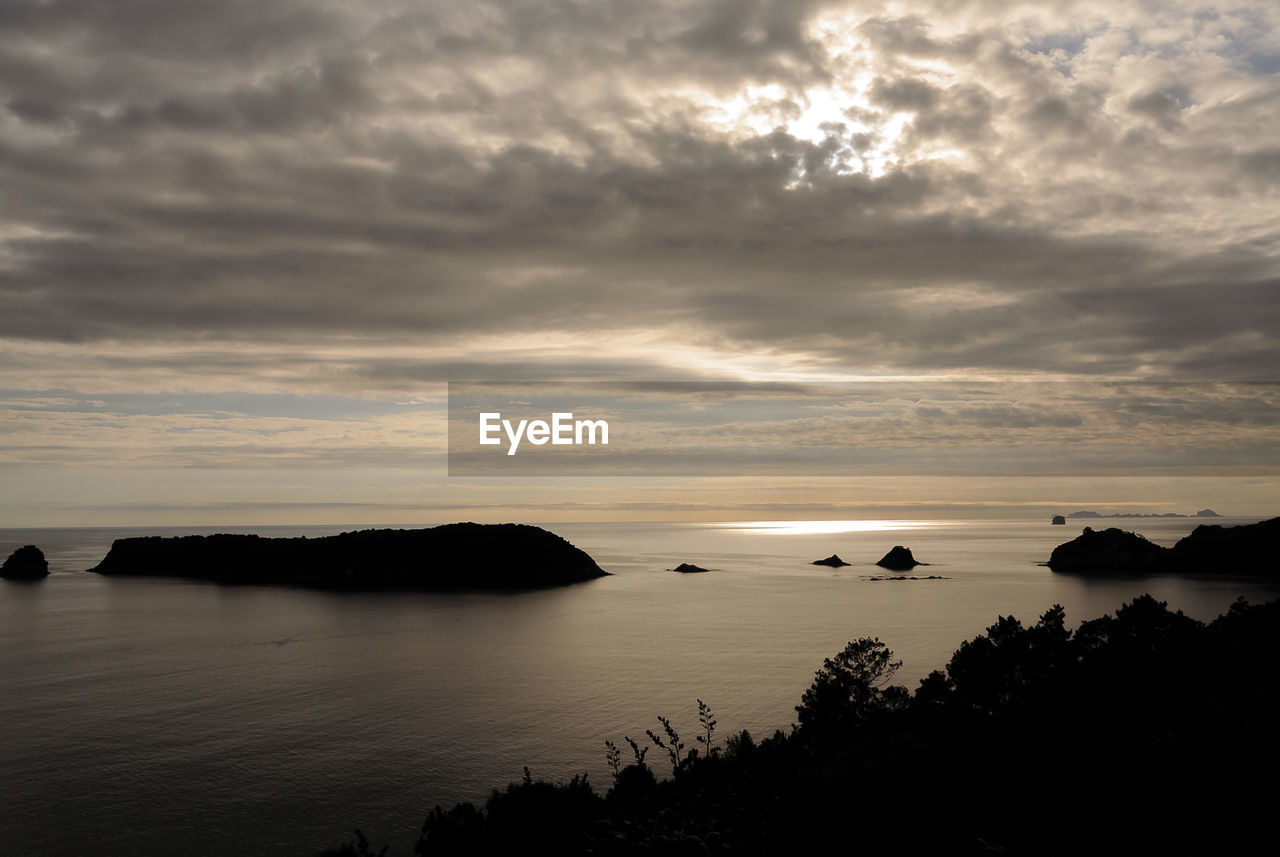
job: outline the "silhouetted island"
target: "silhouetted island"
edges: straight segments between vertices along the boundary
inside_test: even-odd
[[[1065,525],[1066,521],[1065,517],[1061,515],[1054,515],[1051,521],[1051,525]]]
[[[1151,542],[1141,535],[1115,528],[1100,530],[1085,527],[1080,536],[1055,548],[1047,564],[1051,568],[1057,571],[1155,571],[1163,562],[1166,549]]]
[[[704,573],[710,570],[690,563],[682,563],[672,570],[681,573]]]
[[[1223,517],[1211,509],[1202,509],[1191,515],[1187,515],[1179,513],[1131,513],[1127,512],[1103,514],[1093,510],[1082,510],[1070,513],[1065,517],[1075,519],[1081,518],[1090,519],[1113,518],[1185,518],[1189,517],[1206,518],[1212,518]]]
[[[881,567],[892,570],[910,570],[919,565],[927,565],[916,560],[912,554],[909,548],[900,545],[894,547],[875,564]]]
[[[1274,575],[1280,572],[1280,564],[1275,560],[1280,547],[1280,517],[1259,523],[1230,527],[1215,525],[1201,525],[1170,548],[1157,545],[1138,534],[1114,528],[1098,531],[1085,527],[1081,536],[1054,549],[1046,565],[1055,571],[1094,573],[1120,571],[1149,572],[1233,573]]]
[[[819,565],[823,565],[833,567],[842,567],[850,565],[835,554],[833,554],[829,557],[814,561],[810,564]]]
[[[117,539],[102,562],[90,571],[107,575],[175,576],[229,583],[286,584],[338,589],[466,590],[471,589],[530,589],[570,584],[607,575],[588,554],[551,532],[530,525],[458,523],[423,529],[372,529],[316,538],[265,538],[260,536],[221,534]]]
[[[0,568],[0,578],[29,580],[42,578],[49,575],[48,564],[42,551],[34,545],[27,545],[17,549],[8,557]]]

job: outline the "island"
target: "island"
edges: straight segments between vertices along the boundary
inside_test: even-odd
[[[704,573],[710,570],[690,563],[682,563],[672,570],[679,573]]]
[[[1211,509],[1206,508],[1189,515],[1178,513],[1135,513],[1127,512],[1103,514],[1093,510],[1082,510],[1070,513],[1065,517],[1075,519],[1132,518],[1215,518],[1223,517]]]
[[[811,564],[816,565],[821,565],[833,567],[842,567],[850,565],[837,556],[839,555],[833,554],[829,557],[822,559],[813,561]]]
[[[1066,521],[1065,517],[1061,515],[1056,515],[1052,517],[1051,522],[1052,525],[1065,525]]]
[[[927,565],[916,560],[909,548],[900,545],[894,547],[876,563],[877,566],[896,571],[908,571],[919,565]]]
[[[1080,536],[1055,548],[1046,565],[1055,571],[1093,573],[1118,571],[1148,573],[1178,572],[1189,573],[1227,573],[1274,576],[1280,572],[1280,564],[1276,559],[1280,549],[1280,517],[1257,523],[1239,526],[1201,525],[1170,548],[1154,544],[1141,535],[1115,528],[1098,531],[1086,526]]]
[[[0,568],[0,578],[15,580],[30,580],[41,579],[49,575],[47,560],[42,551],[34,545],[27,545],[17,549],[8,557]]]
[[[422,529],[370,529],[317,538],[266,538],[256,535],[219,534],[117,539],[104,559],[89,571],[105,575],[172,576],[238,584],[286,584],[332,589],[373,590],[516,590],[559,586],[608,576],[589,555],[554,533],[531,525],[457,523]]]

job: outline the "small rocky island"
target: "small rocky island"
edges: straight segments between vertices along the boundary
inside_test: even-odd
[[[920,565],[929,565],[920,562],[915,559],[909,548],[900,545],[894,547],[876,563],[877,566],[896,571],[908,571]]]
[[[174,576],[238,584],[282,584],[357,590],[449,590],[528,589],[566,585],[608,575],[589,555],[559,536],[531,525],[459,523],[424,529],[370,529],[317,538],[274,538],[228,534],[117,539],[101,563],[89,571],[109,575]]]
[[[705,573],[710,570],[690,563],[682,563],[672,570],[679,573]]]
[[[1066,525],[1066,518],[1061,515],[1056,515],[1052,517],[1051,522],[1052,525]]]
[[[1091,573],[1124,571],[1149,573],[1164,572],[1259,574],[1274,576],[1280,572],[1280,517],[1257,523],[1239,526],[1201,525],[1170,548],[1157,545],[1138,534],[1113,528],[1098,531],[1086,526],[1080,536],[1055,548],[1046,565],[1055,571]]]
[[[34,545],[27,545],[17,549],[8,557],[0,568],[0,578],[19,580],[28,580],[41,579],[49,575],[47,560],[42,551]]]
[[[828,566],[836,568],[850,565],[841,559],[837,554],[832,554],[831,556],[824,559],[815,560],[810,564]]]

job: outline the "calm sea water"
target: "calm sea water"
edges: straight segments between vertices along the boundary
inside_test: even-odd
[[[0,584],[0,801],[0,845],[6,853],[52,855],[309,855],[363,828],[374,843],[407,855],[430,805],[481,799],[529,767],[537,777],[566,778],[585,771],[600,788],[608,784],[603,741],[643,736],[663,714],[694,743],[697,697],[713,706],[724,734],[746,727],[760,738],[792,724],[795,706],[822,661],[857,636],[879,636],[905,663],[898,680],[910,686],[1003,613],[1030,622],[1056,602],[1065,605],[1071,623],[1101,615],[1146,591],[1197,618],[1213,618],[1241,594],[1256,602],[1280,596],[1280,585],[1253,577],[1160,577],[1094,580],[1055,574],[1037,564],[1088,521],[1055,528],[1042,521],[918,521],[793,524],[547,524],[583,549],[615,576],[554,591],[519,594],[337,594],[273,587],[229,587],[171,579],[106,578],[84,573],[123,535],[236,531],[228,528],[0,530],[0,553],[31,542],[44,548],[54,573],[44,582]],[[944,580],[885,581],[873,562],[895,544],[906,544]],[[1171,544],[1200,522],[1177,519],[1120,521],[1160,543]],[[265,535],[323,535],[344,527],[252,529]],[[835,551],[854,565],[837,570],[808,564]],[[683,561],[709,567],[711,574],[682,575],[667,571]]]

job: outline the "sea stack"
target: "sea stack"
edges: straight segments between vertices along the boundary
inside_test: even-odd
[[[0,567],[0,578],[29,580],[45,578],[49,574],[47,562],[42,551],[34,545],[26,545],[15,550]]]
[[[829,557],[814,561],[810,564],[834,567],[842,567],[850,565],[835,554],[833,554]]]
[[[908,571],[919,565],[927,565],[916,560],[908,547],[900,546],[895,546],[882,558],[875,564],[881,567],[896,571]]]
[[[1051,525],[1066,525],[1066,518],[1062,515],[1054,515],[1051,521]]]

